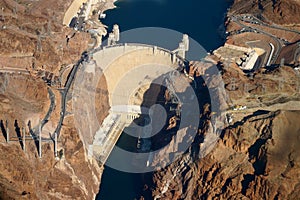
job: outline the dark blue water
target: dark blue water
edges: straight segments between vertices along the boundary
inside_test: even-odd
[[[117,8],[112,10],[106,11],[107,17],[102,21],[111,28],[113,24],[119,24],[121,31],[124,31],[141,27],[159,27],[172,29],[187,34],[202,45],[207,51],[214,50],[224,43],[224,30],[223,26],[224,22],[224,15],[231,3],[231,0],[155,0],[122,0],[115,3]]]
[[[132,200],[136,199],[138,200],[140,195],[141,195],[143,188],[144,185],[140,174],[131,174],[123,172],[118,171],[114,169],[107,167],[106,166],[101,181],[100,192],[96,199],[99,200]]]
[[[116,3],[117,9],[106,11],[107,17],[102,22],[109,26],[109,30],[111,30],[114,24],[119,24],[121,31],[124,31],[136,28],[145,27],[159,27],[171,29],[187,34],[203,46],[208,51],[216,49],[224,43],[224,30],[223,26],[224,22],[224,17],[227,10],[231,3],[231,0],[157,0],[121,0]],[[125,173],[106,167],[105,168],[99,193],[96,200],[129,200],[138,199],[138,198],[142,192],[145,181],[147,182],[147,175]],[[134,146],[137,144],[130,144],[131,142],[126,141],[126,137],[121,137],[117,143],[127,143]]]

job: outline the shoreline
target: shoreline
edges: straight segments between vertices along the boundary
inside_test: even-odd
[[[88,18],[94,14],[92,13],[94,10],[94,9],[90,9],[94,6],[97,6],[98,3],[98,8],[95,9],[96,11],[97,9],[98,14],[106,12],[108,10],[114,9],[117,7],[113,4],[118,0],[108,0],[105,2],[96,2],[96,0],[74,0],[70,5],[66,12],[65,13],[63,19],[63,25],[69,26],[69,25],[74,17],[79,13],[81,8],[82,8],[83,4],[87,4],[88,9],[88,13],[86,15],[86,19],[90,19]]]
[[[138,174],[138,176],[140,180],[141,185],[137,185],[136,188],[135,195],[138,197],[143,197],[147,199],[153,198],[152,197],[152,193],[149,189],[145,189],[146,186],[146,188],[150,188],[154,185],[152,180],[154,173],[140,173],[142,174]],[[216,48],[212,48],[212,52],[220,47],[224,46],[227,40],[227,35],[225,34],[227,29],[226,23],[228,16],[228,12],[230,8],[232,5],[232,3],[230,3],[227,10],[223,13],[222,12],[221,19],[222,23],[218,25],[220,29],[215,30],[218,32],[218,36],[222,41],[222,43]],[[103,182],[103,174],[107,173],[105,176],[107,177],[109,173],[117,174],[121,174],[132,178],[137,176],[137,174],[133,174],[122,172],[116,172],[112,169],[104,167],[103,172],[100,184],[99,190],[96,196],[96,199],[100,199],[103,195],[103,186],[102,184],[106,181],[104,180]],[[116,2],[121,2],[119,1],[113,1]],[[100,19],[101,23],[103,22]],[[109,14],[108,17],[110,17]]]

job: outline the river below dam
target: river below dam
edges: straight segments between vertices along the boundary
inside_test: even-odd
[[[225,32],[224,24],[225,14],[231,3],[231,0],[149,0],[121,0],[114,3],[118,8],[104,12],[107,18],[100,20],[111,29],[114,24],[119,24],[121,32],[124,31],[144,27],[158,27],[171,29],[179,32],[188,34],[192,38],[204,47],[208,51],[214,50],[223,44],[225,40],[224,36]],[[147,174],[125,173],[105,166],[104,172],[102,178],[99,193],[96,198],[98,200],[131,200],[138,199],[143,192],[144,182],[151,182],[151,174]],[[123,134],[116,145],[125,146],[129,148],[135,148],[137,143]],[[144,196],[149,200],[151,197]]]

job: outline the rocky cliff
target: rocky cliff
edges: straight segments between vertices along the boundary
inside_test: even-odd
[[[159,172],[154,175],[154,181],[156,188],[153,192],[153,196],[160,195],[164,199],[296,199],[299,195],[299,153],[299,125],[292,119],[296,119],[300,116],[300,111],[279,111],[275,112],[263,111],[258,111],[253,114],[225,129],[213,151],[206,157],[195,162],[184,169],[182,173],[178,174],[174,180],[170,179],[173,175],[173,169],[179,166],[177,162],[173,164],[165,170]],[[165,180],[171,180],[168,191],[162,194],[161,190],[164,186]]]
[[[31,125],[36,127],[40,120],[44,118],[50,110],[51,115],[43,129],[43,137],[53,133],[61,115],[61,94],[59,89],[65,82],[72,67],[81,56],[81,54],[88,46],[89,35],[85,33],[75,33],[62,25],[63,14],[72,1],[25,1],[2,0],[0,4],[1,9],[0,28],[1,43],[0,64],[0,116],[1,122],[0,153],[0,199],[93,199],[98,192],[102,171],[95,160],[87,158],[85,149],[76,129],[70,101],[67,102],[67,114],[63,124],[58,146],[59,154],[58,160],[54,158],[53,144],[51,140],[42,143],[42,158],[38,157],[37,144],[32,140],[28,139],[25,145],[18,138],[23,127],[28,137],[30,133],[29,120]],[[225,68],[220,64],[225,89],[229,96],[227,114],[233,119],[221,132],[216,144],[203,159],[195,149],[201,149],[203,140],[207,135],[211,118],[215,113],[211,112],[207,99],[199,103],[201,112],[200,128],[193,144],[194,148],[169,166],[153,174],[153,182],[149,188],[154,199],[284,199],[297,199],[300,195],[300,177],[299,138],[300,126],[297,122],[300,112],[296,110],[299,106],[298,74],[291,67],[284,67],[273,70],[266,69],[260,70],[251,76],[246,76],[236,65]],[[243,13],[259,13],[258,17],[268,22],[275,22],[279,24],[292,25],[297,28],[299,11],[298,1],[252,1],[236,0],[230,12]],[[107,113],[108,103],[105,80],[100,80],[97,96],[101,101],[96,103],[98,121],[102,121]],[[209,66],[201,66],[198,71],[196,66],[191,66],[188,73],[197,77],[203,74],[209,74]],[[204,82],[198,81],[203,86],[197,89],[199,99],[208,95]],[[170,124],[165,128],[171,131],[176,125],[174,116],[170,116]],[[233,110],[234,105],[247,105],[247,110]],[[212,77],[208,86],[216,89],[218,85]],[[11,141],[7,142],[7,127],[10,131]],[[159,137],[153,142],[159,142],[166,138]],[[167,101],[168,91],[163,100]],[[220,91],[214,89],[216,96]],[[71,100],[71,93],[66,99]],[[158,156],[154,162],[160,161]]]
[[[249,0],[251,1],[243,0],[235,0],[232,6],[232,8],[230,12],[234,13],[245,14],[252,14],[257,15],[261,17],[267,21],[271,23],[273,23],[285,25],[297,25],[299,28],[300,21],[299,17],[294,17],[300,15],[300,2],[297,0]]]
[[[299,150],[300,140],[300,126],[297,120],[300,114],[297,108],[299,101],[299,94],[297,89],[291,87],[292,82],[283,83],[281,90],[272,85],[273,77],[299,78],[293,70],[287,67],[267,72],[258,72],[253,79],[240,74],[237,66],[223,71],[223,78],[230,98],[233,102],[250,106],[246,110],[234,111],[230,106],[227,112],[234,120],[224,128],[216,144],[205,158],[195,157],[195,152],[189,152],[166,168],[153,174],[152,198],[157,199],[252,199],[298,199],[300,192],[300,164]],[[204,109],[201,113],[207,117],[201,119],[207,121],[199,130],[199,135],[203,134],[205,139],[208,130],[205,124],[209,123],[210,117],[209,110]],[[234,77],[239,80],[238,87],[232,90],[230,80]],[[263,93],[255,85],[264,84],[268,93]],[[244,90],[243,82],[249,84],[249,90]],[[260,99],[254,104],[254,96]],[[198,147],[203,148],[201,140]],[[283,95],[280,99],[279,92]]]
[[[94,199],[99,190],[102,169],[95,160],[87,158],[86,151],[76,129],[72,112],[71,91],[67,97],[67,111],[58,142],[58,158],[54,158],[54,145],[48,134],[53,134],[58,123],[61,113],[61,93],[59,89],[64,85],[73,66],[80,58],[83,51],[87,49],[90,36],[86,33],[80,32],[75,33],[70,29],[62,25],[63,14],[72,1],[19,1],[5,0],[0,2],[0,35],[1,39],[0,68],[0,118],[1,122],[0,141],[1,160],[0,167],[0,199]],[[97,103],[97,116],[100,123],[106,115],[108,102],[107,95],[103,92],[95,95],[101,101]],[[42,142],[42,158],[38,157],[38,143],[32,137],[41,119],[44,124],[41,136],[46,139]],[[99,83],[102,92],[106,90],[106,82],[104,78]],[[21,141],[18,137],[23,137],[23,127],[26,135],[26,142]],[[8,129],[10,142],[7,142],[7,133]],[[67,36],[73,37],[67,41]]]
[[[298,199],[300,195],[300,158],[299,154],[300,136],[300,126],[297,120],[300,116],[299,107],[299,76],[292,63],[289,67],[271,68],[263,68],[258,70],[253,74],[245,74],[235,63],[226,67],[219,63],[225,88],[228,95],[226,116],[229,123],[225,126],[216,144],[205,157],[198,156],[195,160],[195,152],[191,151],[187,152],[179,159],[167,167],[153,174],[149,189],[152,193],[151,199],[247,199]],[[294,16],[299,16],[299,1],[251,1],[235,0],[228,14],[253,14],[266,22],[285,25],[300,24]],[[210,123],[211,116],[215,113],[210,113],[209,109],[202,109],[202,114],[206,116],[205,121],[199,129],[199,135],[205,138],[208,130],[206,125]],[[203,72],[204,78],[209,74],[206,68],[200,65],[197,70],[195,66],[190,68],[190,73],[197,76],[194,71]],[[201,152],[203,140],[196,140]],[[287,55],[295,55],[287,52],[289,46],[281,53]],[[229,38],[235,43],[237,38]]]

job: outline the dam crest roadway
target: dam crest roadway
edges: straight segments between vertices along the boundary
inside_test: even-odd
[[[188,35],[183,35],[183,38],[177,49],[173,51],[159,47],[150,45],[130,43],[118,44],[112,44],[108,46],[92,50],[89,54],[89,59],[80,66],[76,75],[72,97],[75,122],[79,131],[80,137],[84,143],[86,149],[90,158],[95,156],[103,165],[106,161],[126,126],[127,128],[137,118],[144,114],[156,112],[157,107],[146,108],[142,107],[144,93],[148,90],[153,83],[167,88],[170,93],[172,103],[180,105],[183,97],[177,94],[182,92],[189,86],[190,77],[181,73],[188,81],[178,84],[179,71],[184,71],[188,62],[185,58],[185,53],[189,48]],[[105,92],[99,87],[100,80],[105,77],[107,87],[110,111],[108,115],[100,125],[98,121],[95,101],[100,101],[97,98],[97,93]],[[151,138],[151,127],[137,127],[136,132],[142,133],[136,137]]]

